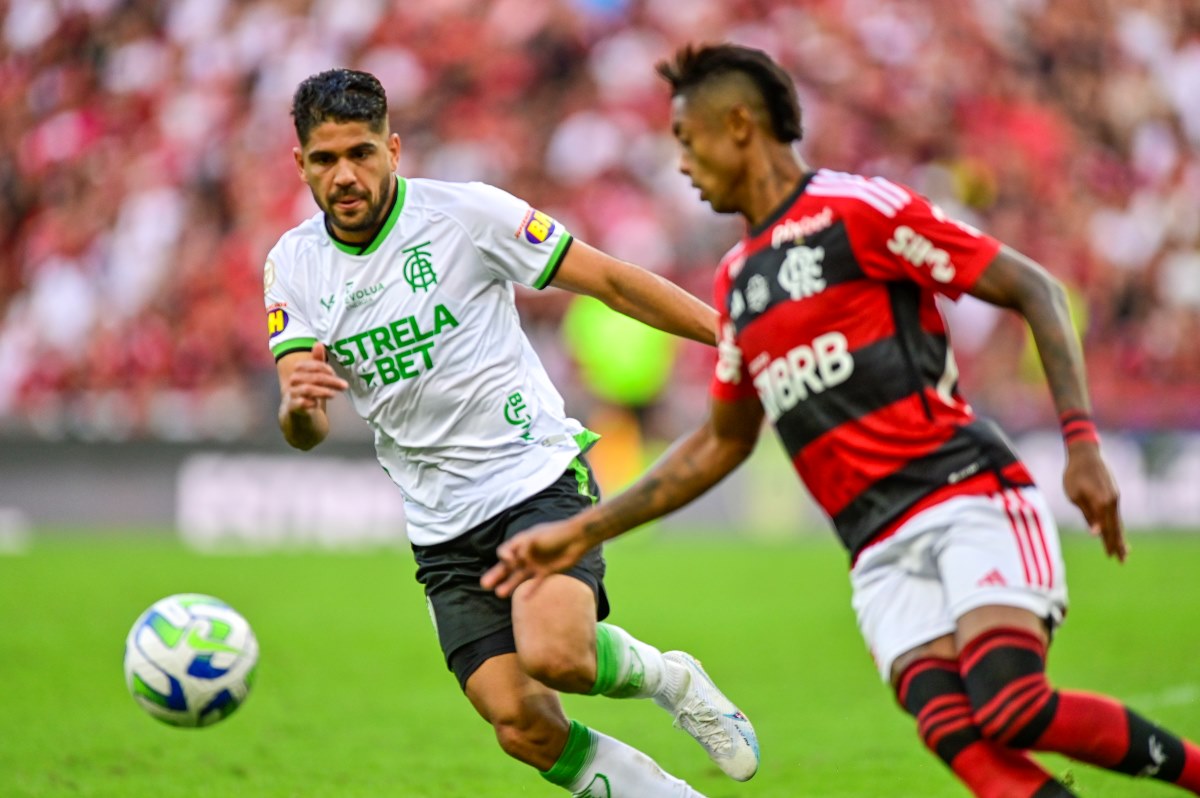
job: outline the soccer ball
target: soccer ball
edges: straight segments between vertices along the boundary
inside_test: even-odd
[[[124,670],[127,687],[137,703],[154,718],[174,726],[195,727],[211,725],[232,714],[246,698],[254,680],[258,655],[258,644],[249,623],[229,605],[213,597],[199,594],[177,594],[158,600],[137,619],[127,637],[124,658]]]

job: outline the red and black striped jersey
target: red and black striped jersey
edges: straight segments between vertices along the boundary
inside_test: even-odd
[[[808,489],[833,522],[841,540],[852,554],[895,529],[907,516],[956,494],[988,492],[1003,484],[1032,483],[998,426],[977,416],[958,393],[957,369],[936,294],[955,299],[969,289],[999,251],[1000,242],[950,218],[914,191],[884,179],[821,170],[806,175],[795,192],[767,221],[752,229],[722,260],[715,279],[715,304],[720,313],[722,333],[711,391],[715,399],[733,401],[757,396]]]

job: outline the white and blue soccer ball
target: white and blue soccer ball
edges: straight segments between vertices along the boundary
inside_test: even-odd
[[[245,701],[254,681],[258,656],[258,643],[249,623],[228,604],[210,596],[199,594],[176,594],[157,601],[136,620],[126,640],[124,666],[126,684],[135,701],[153,717],[168,724],[181,727],[208,726],[228,717]]]

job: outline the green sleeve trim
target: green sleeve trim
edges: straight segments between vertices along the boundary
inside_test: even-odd
[[[591,764],[595,757],[596,743],[591,731],[585,726],[577,721],[571,720],[567,741],[562,753],[550,770],[541,772],[542,777],[552,784],[563,787],[567,787],[576,782]]]
[[[562,260],[574,239],[569,233],[563,232],[555,249],[551,254],[547,264],[537,281],[534,282],[533,287],[540,290],[546,287],[552,280],[561,264]]]
[[[280,343],[272,347],[271,350],[276,360],[295,351],[304,351],[311,350],[317,342],[317,338],[294,338]]]

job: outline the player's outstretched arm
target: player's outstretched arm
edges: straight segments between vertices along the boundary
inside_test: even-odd
[[[614,499],[602,502],[569,519],[534,527],[502,544],[498,551],[499,562],[482,577],[481,584],[502,597],[510,596],[521,583],[570,569],[591,548],[607,540],[678,509],[709,490],[745,460],[753,450],[761,428],[763,412],[757,398],[738,402],[713,401],[711,415],[699,429],[679,441],[634,485]]]
[[[576,239],[565,256],[551,283],[556,287],[595,297],[617,311],[663,331],[711,345],[716,344],[717,312],[677,285],[646,270],[608,255]]]
[[[1067,444],[1067,463],[1064,475],[1064,489],[1068,498],[1080,508],[1092,532],[1102,537],[1106,553],[1123,562],[1128,552],[1119,511],[1119,496],[1115,481],[1101,455],[1098,441],[1090,422],[1090,403],[1081,344],[1070,319],[1066,293],[1062,285],[1035,262],[1007,246],[1002,248],[969,292],[988,302],[1015,310],[1027,320],[1039,352],[1056,408],[1064,422]],[[1072,427],[1085,433],[1076,435],[1068,433]]]
[[[311,352],[293,352],[282,357],[277,363],[281,392],[281,404],[279,410],[279,424],[286,441],[296,449],[309,450],[323,441],[329,432],[329,421],[325,409],[327,400],[347,389],[348,384],[337,376],[327,361],[325,345],[317,342]]]

